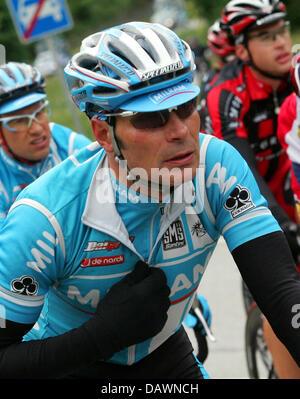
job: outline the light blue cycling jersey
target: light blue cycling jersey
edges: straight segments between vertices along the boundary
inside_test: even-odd
[[[11,205],[21,191],[23,189],[47,171],[75,152],[91,143],[91,142],[86,136],[74,132],[70,129],[64,126],[54,123],[50,123],[49,125],[52,137],[50,143],[50,150],[49,155],[40,162],[32,166],[17,161],[8,156],[2,147],[0,147],[0,227],[3,222]]]
[[[200,281],[221,233],[231,251],[245,242],[280,229],[268,208],[246,163],[231,145],[212,136],[200,134],[200,164],[194,179],[179,186],[165,203],[143,203],[135,192],[126,195],[131,202],[123,203],[123,187],[111,178],[105,152],[96,142],[73,155],[23,190],[12,207],[1,232],[0,261],[0,303],[7,319],[21,323],[36,323],[33,329],[25,336],[25,340],[40,339],[58,335],[81,325],[94,314],[98,303],[112,286],[132,270],[139,259],[165,272],[170,290],[171,305],[168,311],[168,319],[162,331],[152,338],[114,354],[109,361],[126,365],[137,362],[158,347],[179,329],[193,302]],[[115,197],[119,202],[116,206]]]

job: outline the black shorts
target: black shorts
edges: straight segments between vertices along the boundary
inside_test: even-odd
[[[86,379],[161,379],[165,378],[176,379],[201,379],[206,378],[205,373],[201,372],[202,366],[193,354],[193,348],[185,330],[182,327],[158,348],[142,360],[130,366],[126,366],[107,362],[98,362],[83,370],[77,372],[65,378]]]

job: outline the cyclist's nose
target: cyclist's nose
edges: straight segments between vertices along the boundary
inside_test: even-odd
[[[171,111],[169,119],[166,125],[166,134],[167,140],[180,140],[184,139],[187,135],[189,130],[186,124],[184,119],[180,119],[178,115],[177,115],[175,111]]]
[[[276,46],[284,46],[287,42],[287,38],[282,35],[278,33],[277,33],[275,38],[273,38],[275,45]]]
[[[38,133],[39,134],[44,130],[42,125],[38,120],[34,119],[33,118],[30,127],[29,126],[28,131],[30,134],[34,134]]]

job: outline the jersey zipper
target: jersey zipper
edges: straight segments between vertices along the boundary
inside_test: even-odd
[[[273,97],[274,111],[276,115],[278,115],[280,111],[280,109],[277,93],[274,89],[273,92]]]

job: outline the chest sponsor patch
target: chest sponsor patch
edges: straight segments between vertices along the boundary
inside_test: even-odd
[[[87,247],[83,250],[86,252],[90,252],[104,250],[110,251],[116,249],[118,249],[120,245],[120,242],[108,241],[101,242],[93,241],[89,241]]]
[[[164,233],[162,241],[164,251],[180,248],[184,247],[186,245],[186,241],[184,233],[183,226],[181,220],[176,220],[176,221],[172,223],[166,232]]]
[[[248,188],[237,185],[233,191],[231,193],[227,199],[223,207],[229,211],[230,211],[232,218],[238,217],[240,215],[250,209],[255,207],[255,206],[251,198],[251,196],[250,192]]]
[[[114,265],[124,263],[125,259],[124,255],[116,255],[114,256],[99,257],[89,258],[83,258],[81,262],[80,266],[84,268],[89,267],[97,267]]]

